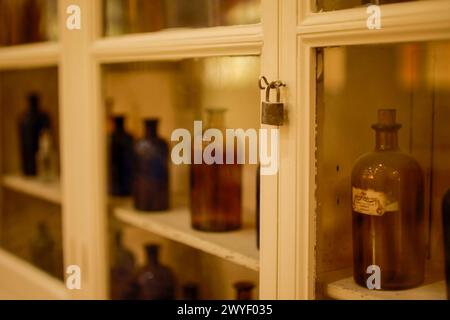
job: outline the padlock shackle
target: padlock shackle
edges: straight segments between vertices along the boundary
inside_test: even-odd
[[[271,85],[276,83],[274,82],[272,82],[268,87],[267,85],[266,92],[266,101],[269,102],[270,102],[270,92],[272,88],[275,88],[277,91],[277,101],[275,102],[280,102],[281,99],[280,86],[276,85],[273,86]]]

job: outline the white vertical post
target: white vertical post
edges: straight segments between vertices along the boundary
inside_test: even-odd
[[[101,19],[99,14],[100,0],[59,0],[60,36],[62,52],[59,71],[60,99],[60,115],[62,150],[61,156],[62,170],[64,259],[65,266],[78,265],[81,269],[81,290],[73,290],[74,298],[91,299],[102,299],[107,297],[107,283],[108,272],[106,252],[107,245],[106,238],[107,234],[105,170],[104,115],[100,102],[100,74],[99,67],[91,57],[91,45],[99,34],[98,26]],[[71,14],[67,11],[69,7],[80,10],[81,25],[79,29],[70,30],[65,23]]]

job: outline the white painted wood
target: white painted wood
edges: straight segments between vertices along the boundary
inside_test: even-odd
[[[447,39],[450,28],[450,1],[444,0],[432,0],[428,1],[415,1],[408,3],[391,4],[381,7],[382,16],[381,20],[382,26],[380,30],[368,30],[367,25],[368,14],[365,7],[312,14],[305,14],[305,19],[297,26],[297,33],[302,36],[303,40],[308,42],[315,46],[347,45],[354,44],[381,43],[414,41]]]
[[[99,67],[92,58],[90,48],[98,33],[98,24],[100,23],[99,0],[60,0],[59,4],[61,45],[63,53],[59,70],[60,89],[61,161],[63,176],[62,182],[64,251],[65,265],[79,265],[82,273],[82,289],[74,292],[74,298],[91,299],[107,299],[109,271],[107,256],[107,228],[105,151],[104,111],[100,102],[101,89]],[[81,30],[70,30],[65,27],[66,9],[69,5],[78,5],[82,13],[82,21]]]
[[[7,70],[24,68],[39,67],[53,66],[58,64],[61,51],[58,43],[48,42],[50,43],[43,43],[31,44],[0,48],[0,70]]]
[[[219,27],[199,29],[188,29],[166,30],[145,34],[128,35],[110,38],[99,39],[93,44],[92,52],[99,62],[122,62],[156,60],[164,60],[197,57],[260,54],[262,43],[262,30],[261,25],[250,25]]]
[[[296,182],[294,178],[297,173],[296,155],[298,144],[303,139],[297,139],[296,132],[298,117],[296,90],[297,77],[296,73],[292,72],[297,64],[297,52],[295,31],[297,23],[297,1],[280,1],[280,77],[288,86],[284,91],[285,107],[287,113],[288,123],[281,128],[280,151],[280,161],[278,207],[279,213],[278,240],[278,299],[296,299],[297,280],[300,266],[297,262],[300,258],[297,254],[298,239],[296,238],[297,224],[300,218],[297,214],[297,207]]]
[[[61,192],[60,185],[59,181],[51,182],[43,182],[35,178],[31,178],[17,175],[5,175],[2,181],[3,187],[38,198],[44,200],[57,204],[61,204]]]
[[[5,299],[45,300],[65,300],[71,298],[63,282],[56,279],[43,272],[31,265],[5,251],[0,248],[0,298]]]
[[[354,282],[353,277],[349,277],[327,284],[325,290],[325,294],[330,298],[342,300],[446,300],[446,288],[445,281],[434,282],[417,288],[400,291],[382,291],[370,290],[359,286]]]
[[[278,205],[278,175],[272,176],[261,176],[260,191],[260,260],[260,299],[277,299],[278,295],[278,222],[279,218]],[[262,49],[261,68],[261,75],[265,76],[271,81],[279,79],[279,47],[278,43],[279,39],[279,0],[262,0],[262,22],[264,37],[264,45]],[[265,99],[265,92],[261,92],[261,99]],[[271,126],[262,125],[263,128],[271,129]]]
[[[214,233],[202,232],[192,229],[189,209],[186,208],[174,209],[167,212],[153,213],[146,213],[138,212],[130,207],[119,207],[114,209],[115,214],[118,219],[133,226],[137,227],[168,239],[178,242],[224,259],[253,270],[259,270],[259,253],[255,244],[256,235],[254,227],[244,225],[243,230],[221,233]]]

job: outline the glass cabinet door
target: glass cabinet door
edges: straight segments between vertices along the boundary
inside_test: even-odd
[[[448,62],[450,58],[449,33],[433,26],[439,21],[446,21],[450,12],[449,1],[315,1],[312,5],[297,1],[288,3],[282,11],[288,21],[281,27],[291,31],[294,19],[296,31],[281,47],[293,49],[284,55],[286,61],[296,64],[296,68],[286,62],[281,74],[292,81],[286,85],[297,87],[289,97],[297,104],[288,111],[296,120],[288,133],[296,142],[298,160],[292,167],[298,170],[298,209],[296,217],[297,228],[290,228],[290,240],[298,242],[296,269],[292,271],[298,279],[295,297],[320,299],[445,299],[445,249],[443,241],[442,206],[444,196],[449,188],[448,144],[449,92]],[[365,11],[369,4],[376,4],[381,13],[381,30],[371,29],[366,24],[371,15]],[[424,11],[435,12],[434,19],[423,18]],[[293,8],[297,9],[298,17],[288,19]],[[284,182],[289,183],[293,180],[285,175]],[[401,16],[405,21],[391,22]],[[347,22],[340,25],[344,16]]]
[[[353,269],[352,276],[364,292],[370,286],[371,266],[380,267],[380,288],[386,290],[416,289],[419,293],[423,290],[432,297],[442,293],[438,283],[444,279],[443,269],[445,252],[442,241],[442,199],[448,188],[448,130],[447,126],[449,90],[448,70],[445,66],[450,58],[449,41],[398,44],[347,46],[317,49],[316,115],[317,171],[317,266],[318,282],[328,271]],[[325,285],[325,294],[336,289],[348,279]],[[429,289],[420,289],[429,284]]]
[[[189,145],[199,133],[195,128],[200,121],[205,131],[210,128],[214,130],[240,128],[244,130],[259,128],[259,90],[255,81],[259,77],[260,59],[257,55],[187,59],[171,62],[128,63],[103,65],[102,78],[107,125],[108,184],[110,219],[111,299],[155,299],[188,298],[185,291],[191,288],[196,292],[195,299],[235,299],[237,294],[234,285],[242,282],[251,284],[251,296],[257,299],[259,259],[256,228],[257,190],[257,163],[215,165],[179,163],[175,156],[179,137],[176,132],[187,132]],[[195,147],[194,144],[181,152],[189,152],[188,161],[194,160]],[[155,274],[154,281],[146,281],[145,276],[149,271]],[[234,150],[225,149],[224,156]]]
[[[53,277],[63,280],[63,263],[61,197],[59,178],[59,121],[58,98],[58,79],[56,66],[47,68],[4,71],[0,72],[1,143],[2,185],[2,194],[0,214],[0,242],[1,250],[5,250],[28,262]]]

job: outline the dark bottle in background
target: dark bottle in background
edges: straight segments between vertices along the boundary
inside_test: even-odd
[[[424,279],[424,268],[426,253],[425,220],[423,205],[423,195],[424,191],[422,170],[415,159],[399,151],[397,132],[402,126],[396,122],[396,110],[378,110],[378,123],[372,126],[376,133],[376,147],[374,151],[360,157],[353,169],[352,176],[353,236],[354,271],[354,279],[359,285],[367,287],[367,278],[371,275],[367,273],[368,266],[378,266],[381,271],[381,290],[400,290],[414,287],[420,285]]]
[[[443,204],[443,221],[444,237],[445,259],[446,278],[447,294],[447,299],[450,299],[450,189],[444,197]]]
[[[173,272],[167,267],[159,263],[159,253],[160,247],[157,245],[147,245],[145,248],[147,255],[147,265],[140,269],[136,279],[136,283],[138,294],[138,299],[143,300],[171,300],[175,299],[175,278]]]
[[[111,296],[113,300],[127,300],[135,298],[134,273],[135,265],[135,258],[131,251],[123,246],[121,231],[115,234],[115,243],[113,265],[111,269]]]
[[[40,110],[40,99],[38,95],[33,93],[28,96],[28,109],[24,114],[19,124],[21,158],[22,170],[23,174],[27,176],[36,176],[37,174],[36,156],[39,148],[39,140],[42,130],[50,128],[50,121],[48,115]]]
[[[199,300],[199,288],[198,284],[189,282],[189,283],[184,284],[182,288],[183,300],[194,301],[195,301]]]
[[[241,282],[237,282],[233,285],[236,291],[236,300],[253,300],[253,297],[252,292],[255,287],[254,283],[247,281],[239,281]]]
[[[38,267],[42,270],[53,275],[58,271],[54,269],[56,265],[55,250],[55,243],[49,231],[48,226],[44,222],[40,222],[37,227],[35,236],[30,243],[30,249],[31,259],[32,263]]]
[[[223,164],[206,164],[203,160],[201,164],[195,164],[192,160],[191,169],[191,187],[190,202],[192,223],[192,227],[198,230],[212,232],[220,232],[236,230],[241,227],[241,187],[242,165],[237,164],[237,152],[236,143],[234,150],[227,150],[225,141],[223,141]],[[224,110],[216,110],[210,109],[208,112],[208,120],[206,130],[210,128],[221,130],[225,138]],[[234,152],[234,164],[226,164],[226,157],[229,152]],[[210,144],[208,142],[203,141],[202,151]],[[193,146],[192,153],[193,160],[197,146]]]
[[[127,196],[131,195],[132,185],[132,179],[133,171],[132,173],[133,157],[133,138],[125,129],[125,119],[121,116],[113,117],[114,125],[114,130],[110,137],[109,145],[110,145],[109,151],[110,167],[109,165],[110,175],[109,174],[110,183],[109,190],[111,195],[116,196]]]
[[[146,132],[145,137],[137,142],[134,149],[135,156],[134,165],[133,190],[134,205],[137,210],[144,211],[163,211],[169,209],[169,182],[168,159],[168,144],[162,139],[158,137],[157,132],[158,120],[154,119],[150,119],[145,121]]]

